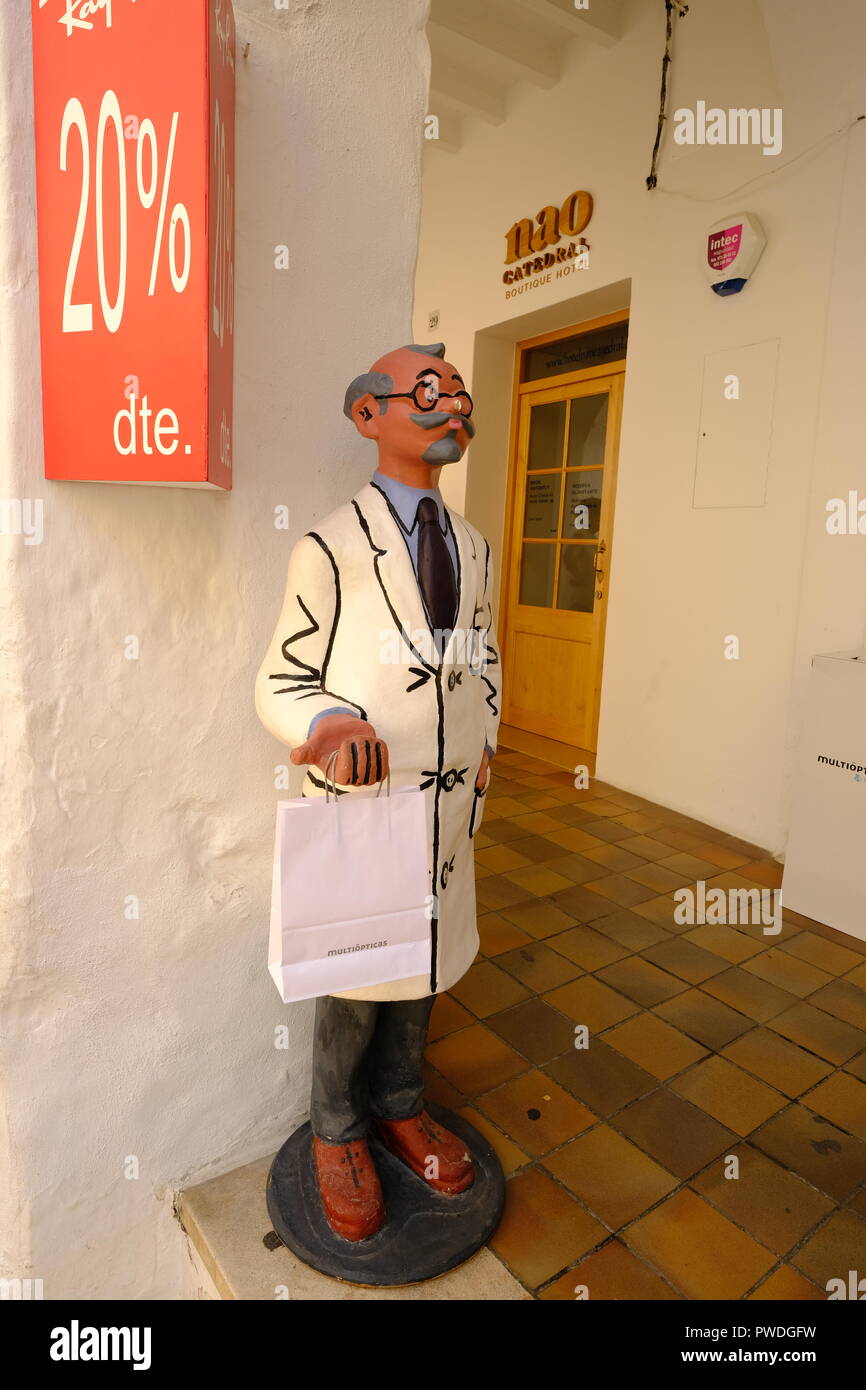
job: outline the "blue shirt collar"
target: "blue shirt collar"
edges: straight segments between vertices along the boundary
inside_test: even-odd
[[[440,526],[443,532],[447,531],[445,507],[439,488],[417,488],[399,481],[377,470],[373,476],[372,481],[386,496],[396,512],[405,531],[410,534],[415,526],[418,504],[422,498],[429,497],[435,501],[438,509]]]

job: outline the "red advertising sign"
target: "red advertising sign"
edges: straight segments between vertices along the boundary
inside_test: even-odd
[[[233,347],[235,25],[230,0],[32,0],[45,472],[47,478],[231,488]]]

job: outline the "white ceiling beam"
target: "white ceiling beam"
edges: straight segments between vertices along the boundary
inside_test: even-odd
[[[495,125],[501,124],[507,115],[505,90],[481,81],[470,69],[452,64],[445,65],[434,56],[428,105],[430,111],[435,113],[437,101],[442,101],[461,112],[479,117]]]
[[[433,129],[425,124],[425,137],[422,143],[424,149],[436,149],[450,153],[456,153],[462,145],[462,122],[459,114],[441,100],[432,102],[428,116],[435,117],[438,124],[438,132],[435,139],[427,137],[426,129]]]
[[[555,44],[540,36],[530,16],[512,4],[497,4],[495,0],[486,0],[483,6],[475,7],[463,0],[434,0],[427,31],[441,46],[453,46],[457,36],[456,57],[464,56],[472,59],[480,48],[488,58],[493,55],[505,61],[512,79],[519,77],[545,87],[553,86],[561,75],[561,56]]]
[[[622,15],[618,0],[590,0],[586,9],[577,9],[573,0],[513,0],[516,4],[542,21],[555,24],[571,33],[573,37],[580,37],[600,45],[608,47],[618,42],[622,35]]]

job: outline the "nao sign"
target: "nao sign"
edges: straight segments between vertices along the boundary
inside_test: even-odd
[[[536,215],[534,221],[524,218],[515,223],[505,235],[506,243],[505,263],[508,268],[502,275],[503,284],[514,287],[519,281],[531,281],[530,285],[506,289],[505,298],[510,298],[526,289],[550,283],[553,275],[557,279],[589,266],[589,246],[582,234],[591,219],[593,210],[593,197],[584,190],[576,190],[567,197],[560,207],[546,205]]]
[[[45,472],[46,478],[231,487],[233,350],[235,26],[229,0],[32,0]]]

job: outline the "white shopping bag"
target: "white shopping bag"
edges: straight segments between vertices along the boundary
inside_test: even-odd
[[[277,812],[268,967],[284,1003],[365,987],[429,973],[431,965],[431,930],[428,888],[426,798],[418,786],[379,796],[363,792],[328,798],[302,798],[277,802]]]

